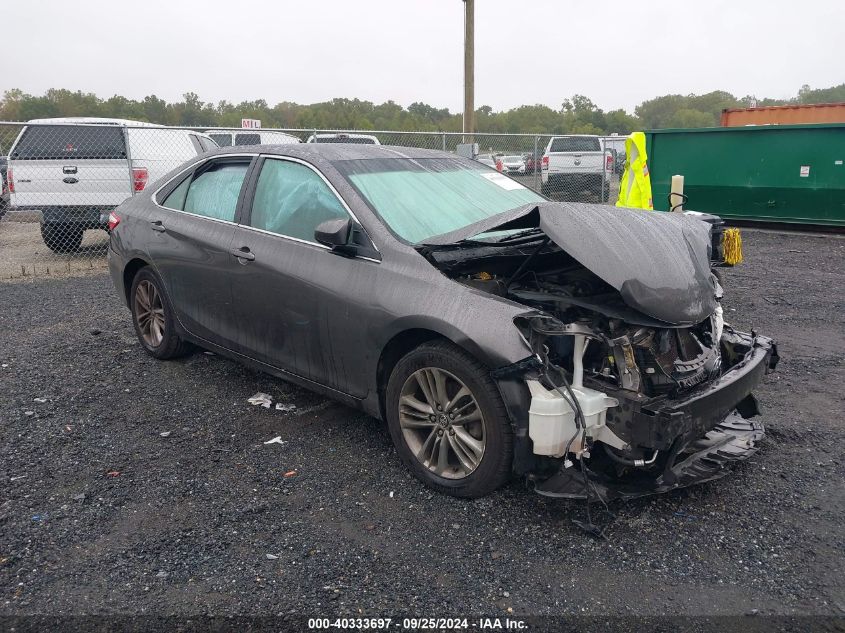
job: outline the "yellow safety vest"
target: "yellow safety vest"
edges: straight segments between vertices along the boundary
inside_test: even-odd
[[[644,132],[634,132],[625,139],[626,158],[624,170],[620,183],[619,195],[615,206],[653,210],[652,192],[647,162],[646,143]]]

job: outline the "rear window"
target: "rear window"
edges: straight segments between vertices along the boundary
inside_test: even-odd
[[[598,137],[559,137],[553,139],[551,145],[550,152],[581,152],[602,151]]]
[[[260,134],[256,133],[239,133],[235,135],[235,145],[239,146],[246,145],[260,145],[261,141]]]
[[[11,158],[19,160],[117,159],[126,159],[126,151],[122,129],[116,126],[96,125],[82,126],[61,125],[57,126],[28,126],[12,151]]]

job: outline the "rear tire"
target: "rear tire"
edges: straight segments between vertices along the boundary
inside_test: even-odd
[[[50,250],[56,253],[69,253],[78,251],[80,247],[84,230],[67,225],[59,224],[41,224],[41,235],[44,242]]]
[[[386,390],[385,407],[388,426],[393,442],[402,461],[418,479],[434,490],[456,497],[473,498],[484,496],[500,487],[509,480],[513,461],[513,441],[511,425],[499,391],[485,367],[462,349],[447,341],[432,341],[424,344],[409,353],[399,361],[391,373]]]
[[[129,299],[135,332],[142,346],[149,354],[158,359],[165,360],[185,355],[192,347],[189,343],[181,339],[176,330],[172,306],[166,294],[160,278],[151,267],[147,266],[138,271],[132,282]]]

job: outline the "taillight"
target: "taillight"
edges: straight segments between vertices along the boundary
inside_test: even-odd
[[[542,163],[541,168],[545,170],[548,170],[549,166],[549,156],[545,154],[542,158]]]
[[[121,220],[120,216],[113,211],[108,215],[108,231],[111,232],[117,227]]]
[[[148,172],[147,168],[133,168],[132,171],[133,182],[133,186],[134,192],[139,192],[143,191],[148,181]]]
[[[606,157],[606,164],[605,166],[607,171],[612,171],[613,165],[613,156],[609,153]]]
[[[496,169],[501,172],[503,171],[503,162],[500,160],[496,160],[495,166],[496,164]]]
[[[7,170],[7,180],[8,188],[10,193],[15,193],[15,190],[13,176],[13,171],[10,167]]]

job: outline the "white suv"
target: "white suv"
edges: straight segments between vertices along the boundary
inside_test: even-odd
[[[220,147],[239,146],[270,145],[292,144],[301,143],[300,139],[292,135],[277,131],[271,130],[240,128],[216,128],[207,130],[206,134],[216,142]]]
[[[119,204],[187,160],[217,147],[216,143],[207,136],[194,131],[170,128],[129,120],[81,117],[31,120],[21,131],[10,150],[8,170],[11,211],[37,210],[41,212],[41,235],[46,245],[55,252],[70,252],[78,250],[85,229],[107,229],[108,215]]]
[[[315,135],[313,134],[305,141],[308,143],[336,143],[359,144],[369,144],[380,145],[380,142],[376,136],[363,134],[351,133],[319,133]]]

